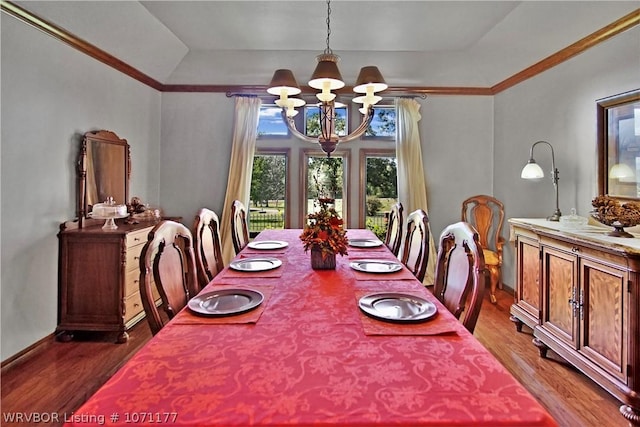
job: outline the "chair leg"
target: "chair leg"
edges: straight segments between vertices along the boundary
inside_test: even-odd
[[[490,279],[490,299],[491,303],[496,304],[497,300],[495,296],[496,289],[499,282],[499,276],[500,278],[499,270],[498,266],[488,266]]]

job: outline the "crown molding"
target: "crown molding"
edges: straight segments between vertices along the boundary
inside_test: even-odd
[[[9,1],[0,1],[0,9],[4,12],[60,41],[160,92],[179,92],[224,93],[228,96],[246,94],[266,93],[267,85],[203,85],[181,84],[164,84],[145,74],[108,53],[52,23],[40,18],[27,10]],[[546,71],[575,56],[631,28],[640,24],[640,8],[639,8],[601,29],[494,85],[490,87],[454,87],[390,86],[384,94],[418,95],[423,97],[427,95],[471,95],[492,96]],[[310,88],[304,87],[302,92],[315,92]],[[349,88],[344,87],[340,92],[346,93]]]

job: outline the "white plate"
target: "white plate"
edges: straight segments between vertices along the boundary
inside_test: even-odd
[[[363,248],[369,248],[378,247],[383,245],[383,242],[378,239],[349,239],[349,246]]]
[[[282,261],[276,258],[270,257],[255,257],[251,258],[247,258],[235,260],[230,263],[230,268],[235,270],[249,272],[253,272],[264,271],[274,269],[282,265]]]
[[[401,322],[413,322],[426,320],[434,316],[437,312],[436,306],[432,303],[422,298],[413,295],[398,293],[376,293],[363,296],[359,301],[359,306],[362,311],[371,316],[383,320]]]
[[[192,298],[188,303],[189,309],[198,314],[210,316],[222,316],[242,313],[253,309],[262,303],[264,298],[263,294],[255,290],[241,289],[224,289],[216,291],[205,293]]]
[[[289,243],[282,241],[263,240],[265,241],[253,241],[247,244],[249,248],[261,250],[271,250],[284,248],[288,246]]]
[[[402,269],[402,265],[398,262],[386,260],[368,259],[359,260],[350,262],[350,267],[358,271],[369,273],[390,273],[399,271]]]

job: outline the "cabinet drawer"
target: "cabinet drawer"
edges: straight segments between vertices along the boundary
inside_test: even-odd
[[[134,317],[142,312],[143,308],[141,300],[140,294],[141,293],[137,292],[125,298],[125,324]]]
[[[136,246],[131,247],[127,247],[126,252],[126,260],[125,271],[128,275],[129,272],[136,271],[139,275],[139,271],[140,255],[142,250],[145,244],[141,244]]]
[[[125,290],[124,297],[127,298],[136,293],[140,292],[139,284],[140,278],[139,271],[135,270],[127,273],[125,280]],[[160,297],[156,287],[152,280],[152,291],[154,298],[154,300],[158,300]]]
[[[146,243],[149,231],[154,227],[148,227],[143,229],[134,231],[127,233],[126,238],[126,245],[128,249],[133,246],[140,245]]]

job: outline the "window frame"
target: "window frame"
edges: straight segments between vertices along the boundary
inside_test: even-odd
[[[386,148],[360,148],[359,169],[359,208],[360,214],[358,220],[358,227],[362,229],[366,228],[366,215],[367,211],[366,200],[366,161],[368,157],[392,157],[397,159],[397,153],[396,149]]]
[[[266,156],[269,155],[281,155],[285,157],[285,197],[284,228],[286,229],[291,227],[291,186],[292,176],[290,164],[291,164],[291,148],[260,147],[256,147],[254,153],[254,157],[260,155]]]

